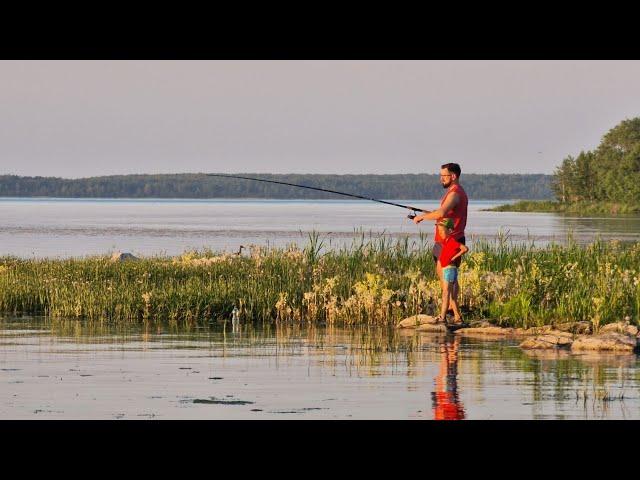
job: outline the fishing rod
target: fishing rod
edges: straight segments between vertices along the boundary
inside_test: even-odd
[[[303,188],[337,194],[362,199],[368,200],[399,207],[409,209],[415,212],[429,212],[426,210],[415,207],[400,204],[358,195],[331,190],[284,182],[272,180],[259,179],[255,178],[241,176],[221,174],[204,174],[208,176],[228,178],[241,179],[270,183],[279,184],[301,188]],[[407,217],[412,219],[416,216],[411,214]]]

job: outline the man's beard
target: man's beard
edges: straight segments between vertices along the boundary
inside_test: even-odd
[[[449,182],[445,184],[443,182],[442,186],[444,189],[448,188],[451,184],[451,182]]]

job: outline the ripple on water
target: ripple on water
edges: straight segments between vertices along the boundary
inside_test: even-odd
[[[152,338],[158,349],[130,349],[138,337],[120,335],[117,330],[100,338],[109,339],[109,346],[93,342],[90,333],[84,336],[85,343],[79,348],[74,337],[48,328],[45,349],[39,341],[43,335],[32,335],[30,330],[21,319],[21,346],[3,350],[1,380],[19,394],[0,396],[0,414],[3,418],[34,417],[78,418],[208,418],[215,415],[225,418],[299,417],[304,418],[415,418],[431,418],[452,411],[467,419],[598,418],[640,418],[640,369],[637,355],[555,353],[522,351],[514,340],[459,338],[443,335],[402,335],[384,330],[330,327],[288,329],[249,327],[250,335],[239,341],[216,327],[197,333],[159,324],[159,334]],[[0,334],[11,330],[11,321],[0,323]],[[184,346],[204,352],[202,356],[185,353]],[[91,381],[80,381],[78,376],[92,376]],[[330,402],[330,411],[318,406]],[[296,348],[303,342],[309,349]]]

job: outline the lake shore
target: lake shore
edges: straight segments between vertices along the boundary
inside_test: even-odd
[[[0,312],[16,315],[43,315],[53,318],[70,318],[108,322],[150,322],[156,319],[179,323],[230,320],[235,307],[241,322],[287,322],[311,324],[358,325],[393,325],[410,315],[437,313],[440,293],[429,242],[418,243],[405,240],[372,239],[338,250],[325,251],[318,236],[310,238],[308,247],[271,248],[255,246],[237,255],[210,251],[191,251],[175,257],[148,257],[122,262],[103,256],[74,259],[21,259],[13,257],[0,257]],[[467,319],[489,319],[498,326],[528,328],[562,322],[587,321],[597,326],[629,318],[636,325],[640,311],[640,243],[596,242],[583,246],[573,243],[540,247],[510,243],[503,241],[479,241],[464,259],[460,272],[460,304]]]
[[[504,212],[525,212],[556,213],[562,213],[582,215],[599,214],[636,214],[640,213],[640,205],[632,205],[613,202],[578,202],[564,203],[546,200],[540,201],[523,200],[514,203],[499,205],[485,210],[485,211]]]
[[[427,315],[415,315],[402,320],[396,325],[397,329],[419,332],[436,333],[460,335],[486,339],[514,338],[522,342],[518,345],[524,350],[569,351],[576,353],[583,351],[590,351],[624,353],[635,353],[640,351],[640,329],[635,325],[630,325],[630,317],[626,317],[625,320],[604,325],[586,321],[576,322],[555,322],[551,324],[527,328],[515,328],[507,326],[500,326],[490,321],[472,321],[455,327],[450,324],[444,324],[435,317]]]

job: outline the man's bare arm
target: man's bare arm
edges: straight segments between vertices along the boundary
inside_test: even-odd
[[[424,220],[436,220],[445,216],[446,212],[450,211],[452,209],[458,204],[459,200],[459,195],[455,192],[448,195],[443,205],[437,209],[417,216],[413,220],[415,224],[419,223]]]

